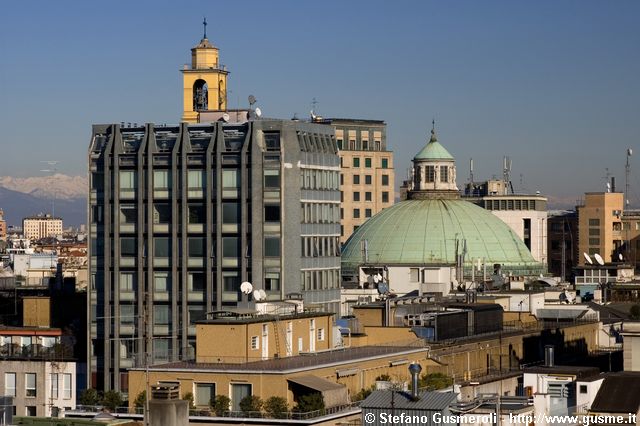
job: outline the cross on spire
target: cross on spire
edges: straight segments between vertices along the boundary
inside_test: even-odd
[[[207,37],[206,31],[207,23],[206,18],[205,16],[203,20],[203,24],[204,30],[203,39],[206,39]]]

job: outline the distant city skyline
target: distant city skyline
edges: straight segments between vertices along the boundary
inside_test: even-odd
[[[476,179],[482,180],[501,175],[502,156],[509,155],[513,162],[512,180],[516,191],[539,192],[550,197],[550,205],[571,205],[587,191],[604,191],[607,171],[616,178],[618,190],[623,190],[626,148],[640,148],[640,122],[637,108],[640,97],[640,30],[637,25],[640,7],[637,2],[438,2],[322,2],[322,8],[283,2],[243,2],[242,10],[229,3],[193,2],[170,4],[116,2],[96,11],[95,5],[78,1],[65,3],[23,2],[6,4],[0,19],[0,126],[0,175],[21,177],[45,175],[42,160],[58,160],[57,171],[69,175],[85,175],[91,124],[126,121],[176,123],[180,120],[182,97],[180,67],[189,61],[189,51],[202,37],[202,18],[208,17],[207,38],[220,49],[221,60],[229,70],[229,108],[245,107],[248,94],[254,94],[265,116],[280,118],[308,118],[313,98],[317,99],[316,113],[328,117],[381,119],[387,121],[389,148],[394,150],[398,184],[413,157],[427,141],[433,117],[440,140],[457,159],[459,188],[468,180],[468,159],[474,157]],[[630,200],[633,207],[640,207],[640,162],[633,156]]]

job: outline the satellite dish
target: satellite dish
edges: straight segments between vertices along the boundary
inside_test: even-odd
[[[596,254],[595,252],[594,257],[599,265],[603,266],[605,264],[603,259],[597,252]]]
[[[585,252],[584,251],[583,255],[585,259],[588,264],[593,264],[593,262],[589,255]]]
[[[378,273],[377,275],[378,279],[378,281],[382,281],[383,279],[383,278],[382,274]]]
[[[377,284],[379,281],[378,275],[376,274],[377,275],[373,275],[373,282]]]
[[[252,105],[256,103],[256,99],[254,95],[249,95],[248,100],[250,105]]]
[[[229,114],[225,112],[222,116],[222,120],[225,122],[229,122],[230,118]]]
[[[385,294],[389,292],[389,288],[387,284],[385,283],[380,283],[377,288],[379,294]]]
[[[264,289],[260,289],[258,290],[260,294],[260,300],[263,300],[267,298],[267,295]]]
[[[251,294],[252,290],[253,292],[253,287],[251,283],[249,282],[243,282],[240,287],[241,292],[244,294]]]
[[[374,281],[373,277],[370,275],[368,276],[367,277],[367,282],[368,284],[372,284]]]
[[[255,289],[257,290],[253,290],[253,296],[254,300],[258,301],[263,300],[263,297],[260,289]]]
[[[633,151],[630,147],[627,151],[627,155],[630,156],[633,154]]]
[[[624,261],[623,255],[620,253],[619,252],[618,257],[620,261]]]
[[[261,117],[262,113],[260,108],[257,107],[255,110],[255,114],[257,117]]]

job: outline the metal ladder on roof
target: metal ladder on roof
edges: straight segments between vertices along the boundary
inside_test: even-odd
[[[274,337],[276,348],[276,356],[281,357],[280,351],[279,336],[280,332],[283,331],[282,326],[282,322],[281,324],[279,316],[276,312],[274,324],[274,329],[275,333]],[[286,330],[284,330],[284,334],[285,346],[287,356],[291,355],[292,353],[289,340],[287,339]]]

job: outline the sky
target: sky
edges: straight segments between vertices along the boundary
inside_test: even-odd
[[[71,175],[86,175],[88,146],[92,123],[133,122],[177,123],[180,119],[182,102],[180,67],[190,61],[190,50],[202,37],[202,18],[206,15],[208,39],[220,49],[221,62],[229,69],[229,107],[246,107],[248,94],[253,94],[265,116],[277,118],[308,117],[314,97],[318,114],[327,117],[381,119],[387,122],[388,145],[394,152],[398,181],[404,176],[412,158],[427,141],[434,118],[440,142],[457,158],[459,187],[467,181],[469,158],[474,159],[476,181],[501,175],[503,155],[512,158],[512,179],[515,190],[547,194],[552,206],[571,206],[588,191],[603,191],[607,174],[616,177],[618,189],[624,189],[626,148],[637,148],[631,160],[630,201],[640,208],[640,1],[333,1],[311,2],[277,1],[107,1],[25,1],[3,3],[0,24],[0,176],[42,176],[46,160],[58,160],[57,171]]]

